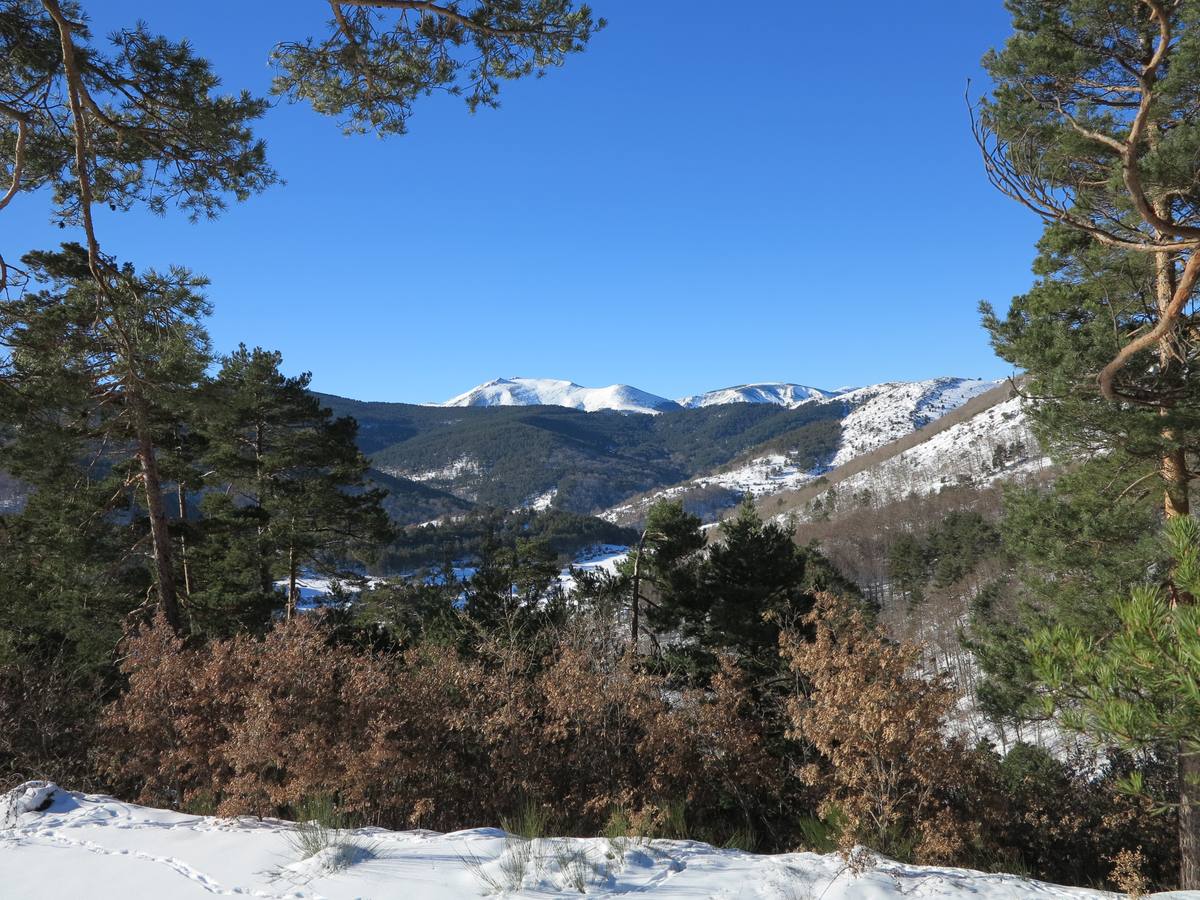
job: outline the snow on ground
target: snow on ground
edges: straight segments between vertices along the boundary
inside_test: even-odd
[[[522,503],[514,512],[518,512],[522,509],[530,509],[536,511],[544,511],[549,509],[558,492],[558,488],[554,487],[542,493],[529,498]]]
[[[749,493],[757,497],[795,489],[863,455],[904,437],[957,409],[971,399],[997,386],[1000,382],[945,377],[915,382],[894,382],[829,393],[794,403],[841,404],[845,409],[838,449],[828,464],[805,470],[793,464],[786,455],[775,454],[753,459],[734,468],[719,470],[614,506],[600,513],[600,517],[613,522],[623,522],[639,518],[653,502],[684,496],[703,487],[720,486],[739,494]],[[685,398],[681,403],[704,405],[698,398]],[[739,402],[773,402],[746,400]]]
[[[741,494],[749,493],[756,497],[784,490],[794,489],[817,476],[811,472],[802,470],[792,463],[788,457],[782,454],[774,454],[752,460],[736,468],[693,479],[691,484],[702,486],[718,485]]]
[[[477,475],[482,474],[482,468],[479,462],[464,454],[447,465],[439,468],[415,472],[407,472],[401,469],[386,468],[385,472],[396,477],[403,477],[415,482],[446,481],[452,480],[464,474]]]
[[[545,405],[563,406],[586,411],[612,410],[633,413],[656,414],[665,409],[678,408],[674,402],[627,385],[617,384],[599,388],[587,388],[566,380],[515,377],[497,379],[478,386],[439,405],[445,407]]]
[[[297,609],[302,610],[317,609],[327,605],[330,598],[340,594],[351,597],[356,596],[360,590],[360,585],[344,580],[307,573],[297,578],[296,586],[299,594]],[[384,582],[381,578],[364,576],[362,580],[368,587]],[[289,581],[285,579],[274,582],[276,589],[286,593],[289,587]]]
[[[601,572],[615,576],[619,564],[628,556],[629,547],[617,545],[602,545],[586,551],[577,556],[570,565],[562,570],[558,578],[559,585],[564,593],[570,594],[576,586],[576,573],[581,571],[594,573]]]
[[[1050,460],[1043,456],[1021,408],[1022,399],[1014,396],[868,469],[850,476],[836,485],[839,496],[849,496],[867,489],[877,501],[895,500],[913,493],[924,494],[935,493],[945,486],[966,483],[981,487],[1035,472],[1050,464]]]
[[[289,840],[292,825],[276,820],[208,818],[143,807],[101,796],[67,792],[33,782],[31,802],[0,809],[0,895],[25,900],[127,900],[229,896],[302,900],[461,900],[491,896],[523,898],[643,896],[660,900],[887,900],[894,898],[965,898],[995,900],[1115,897],[1100,891],[1056,886],[1013,876],[947,868],[919,867],[880,860],[856,875],[837,854],[755,855],[688,841],[630,841],[624,847],[605,839],[542,839],[528,843],[491,827],[457,832],[361,830],[346,833],[346,844],[302,861]]]
[[[859,456],[905,436],[956,409],[974,397],[998,386],[1001,382],[945,377],[925,381],[885,383],[857,389],[838,396],[832,402],[842,402],[850,405],[850,410],[842,422],[843,432],[841,444],[829,467],[836,468]]]

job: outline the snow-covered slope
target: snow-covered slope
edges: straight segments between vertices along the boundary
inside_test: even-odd
[[[1018,479],[1036,472],[1052,463],[1043,454],[1024,414],[1021,397],[1013,397],[994,405],[967,420],[956,423],[921,442],[864,470],[845,477],[836,484],[837,494],[844,498],[866,491],[878,502],[889,502],[909,496],[936,493],[945,487],[964,485],[987,487],[998,481]]]
[[[846,404],[847,413],[842,423],[843,433],[839,450],[828,466],[835,468],[919,429],[961,406],[974,397],[996,387],[1001,382],[947,377],[922,381],[885,383],[856,389],[840,395],[830,401]]]
[[[678,408],[675,402],[627,385],[618,384],[600,388],[588,388],[566,380],[515,377],[496,379],[476,387],[441,404],[445,407],[548,405],[568,407],[585,411],[613,410],[622,412],[654,414],[664,410]]]
[[[0,896],[23,900],[171,898],[251,897],[302,900],[390,900],[461,900],[491,896],[526,898],[635,896],[667,900],[698,898],[865,900],[952,898],[995,900],[1114,897],[1101,891],[1056,886],[1010,875],[906,865],[879,859],[856,875],[837,854],[792,853],[766,857],[689,841],[628,841],[623,845],[604,839],[550,838],[527,842],[491,827],[445,834],[426,831],[394,832],[373,828],[344,833],[343,843],[302,860],[291,839],[293,825],[275,820],[210,818],[141,807],[102,796],[70,793],[42,783],[30,783],[0,802],[0,847]]]
[[[828,399],[838,393],[804,385],[788,383],[756,383],[730,387],[691,396],[678,400],[679,405],[688,408],[696,408],[733,403],[765,403],[793,408],[812,400]]]

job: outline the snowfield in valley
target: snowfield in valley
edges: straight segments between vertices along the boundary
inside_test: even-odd
[[[1101,891],[1056,886],[1009,875],[945,868],[911,866],[878,859],[860,873],[850,870],[840,856],[805,853],[757,855],[686,841],[627,841],[624,845],[605,839],[540,839],[529,843],[491,827],[451,833],[365,829],[345,833],[345,844],[301,861],[292,843],[293,827],[285,821],[195,816],[138,806],[103,796],[71,793],[40,782],[29,784],[0,799],[0,895],[23,900],[129,900],[231,896],[301,900],[459,900],[489,896],[524,898],[635,896],[668,900],[886,900],[893,898],[966,898],[995,900],[1116,897]],[[1182,892],[1158,897],[1200,897]]]

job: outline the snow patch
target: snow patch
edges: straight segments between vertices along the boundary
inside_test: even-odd
[[[275,820],[220,819],[136,806],[109,797],[54,791],[55,802],[43,812],[25,811],[16,823],[0,828],[0,884],[4,895],[29,900],[86,897],[90,900],[129,900],[133,898],[209,898],[219,896],[340,900],[465,900],[496,895],[495,881],[508,897],[635,896],[671,900],[698,897],[755,900],[820,897],[824,900],[891,900],[940,897],[985,900],[1038,897],[1048,900],[1098,900],[1113,896],[1102,891],[1057,886],[1015,876],[944,867],[911,866],[877,858],[862,872],[851,871],[839,854],[796,853],[757,855],[691,841],[645,840],[622,846],[602,838],[546,838],[533,843],[490,827],[449,833],[363,829],[346,833],[350,840],[372,847],[371,855],[339,868],[319,855],[298,863],[288,841],[293,825]]]

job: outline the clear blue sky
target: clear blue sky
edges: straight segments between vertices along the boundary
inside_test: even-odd
[[[287,371],[312,370],[316,389],[364,399],[440,401],[493,376],[567,377],[588,386],[624,382],[671,397],[748,381],[783,380],[828,387],[948,374],[1000,377],[1010,369],[993,355],[978,324],[977,302],[987,298],[1001,307],[1026,288],[1039,222],[988,186],[969,129],[963,95],[967,80],[984,87],[978,60],[1009,33],[1001,0],[829,3],[768,0],[749,13],[719,0],[592,0],[595,11],[611,20],[586,51],[543,79],[505,85],[502,109],[470,115],[459,99],[440,97],[422,101],[402,138],[344,137],[335,123],[302,106],[278,105],[259,126],[285,184],[234,208],[217,221],[192,224],[177,212],[161,219],[144,212],[105,216],[99,233],[106,250],[140,265],[184,264],[211,277],[213,344],[224,353],[241,341],[283,351]],[[271,76],[265,59],[273,42],[323,29],[325,4],[316,0],[191,3],[95,0],[88,2],[97,32],[139,18],[172,37],[186,37],[214,61],[227,87],[265,91]],[[65,234],[45,224],[45,198],[26,196],[9,206],[0,225],[29,247],[55,245]]]

